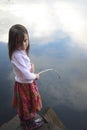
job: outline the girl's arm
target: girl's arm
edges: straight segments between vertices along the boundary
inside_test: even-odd
[[[34,68],[34,64],[31,64],[31,72],[34,73],[35,69]]]
[[[31,64],[31,73],[34,73],[35,69],[34,64]],[[39,79],[39,74],[35,74],[36,76],[36,80]]]
[[[29,67],[27,66],[25,62],[24,57],[23,58],[20,54],[16,54],[14,55],[13,56],[13,57],[11,61],[14,67],[15,71],[15,72],[18,78],[19,77],[22,81],[22,79],[28,82],[29,81],[37,79],[39,79],[39,75],[34,73],[30,71],[29,72]],[[32,68],[32,71],[34,71],[34,65]]]

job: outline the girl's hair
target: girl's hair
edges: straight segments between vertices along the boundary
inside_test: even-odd
[[[9,57],[11,61],[12,53],[16,50],[18,49],[16,48],[23,46],[23,43],[25,35],[26,33],[28,36],[28,46],[26,50],[27,56],[29,51],[30,46],[29,41],[29,37],[27,29],[22,25],[18,24],[15,25],[13,25],[9,30],[8,44],[9,56]]]

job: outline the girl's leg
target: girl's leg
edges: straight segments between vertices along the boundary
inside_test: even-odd
[[[20,121],[20,125],[23,126],[25,126],[25,121],[23,117],[19,117]]]
[[[29,115],[29,119],[27,120],[26,121],[26,129],[28,130],[32,130],[41,126],[42,126],[43,122],[43,120],[35,120],[35,118],[34,118],[36,114],[36,112],[40,110],[42,107],[41,97],[40,96],[37,85],[36,86],[36,82],[33,82],[29,87],[29,92],[30,98],[28,95],[29,98],[28,102],[29,100],[31,101],[26,103],[26,106],[24,106],[26,111],[27,115]],[[27,105],[28,103],[28,107]]]
[[[23,114],[23,108],[22,107],[18,107],[18,114],[20,121],[20,125],[23,126],[25,125],[25,122]]]

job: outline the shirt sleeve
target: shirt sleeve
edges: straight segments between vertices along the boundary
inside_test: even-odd
[[[25,58],[21,55],[14,55],[12,61],[12,63],[14,67],[16,75],[21,79],[28,81],[29,79],[29,81],[34,80],[36,79],[36,75],[35,74],[30,72],[30,68],[29,67],[26,63],[25,60],[27,59],[23,59]]]

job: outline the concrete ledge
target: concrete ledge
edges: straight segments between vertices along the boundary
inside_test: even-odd
[[[38,130],[67,130],[63,124],[60,120],[59,117],[58,118],[56,114],[51,108],[47,108],[44,112],[42,116],[44,120],[44,122],[43,126],[37,129]],[[26,129],[20,126],[20,122],[17,114],[15,117],[6,123],[1,126],[0,129],[1,130],[26,130]],[[37,114],[36,117],[36,118],[41,117],[41,116]]]

